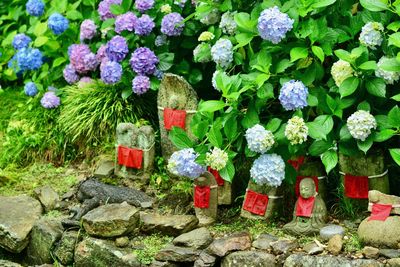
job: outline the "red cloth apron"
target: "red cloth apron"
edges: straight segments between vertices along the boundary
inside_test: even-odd
[[[268,203],[269,200],[268,195],[261,194],[253,191],[251,190],[247,190],[246,198],[244,203],[243,205],[243,209],[257,215],[264,216]]]
[[[298,171],[300,167],[304,162],[305,157],[304,156],[300,156],[296,159],[292,159],[294,160],[290,159],[289,158],[288,163],[292,165],[295,170],[296,168],[296,171]]]
[[[295,189],[296,197],[299,197],[300,195],[300,184],[301,180],[303,180],[305,178],[312,178],[314,181],[316,188],[316,192],[318,192],[318,188],[319,180],[317,176],[297,176],[296,179]]]
[[[140,169],[142,168],[143,154],[143,150],[135,149],[122,146],[118,146],[118,164],[121,165],[131,168]]]
[[[392,209],[392,205],[390,204],[375,204],[375,202],[372,206],[371,216],[369,217],[368,221],[375,220],[381,221],[385,221],[389,216]]]
[[[211,190],[210,186],[197,186],[197,185],[193,188],[195,188],[194,193],[194,206],[197,208],[207,208],[209,207],[210,195]]]
[[[315,201],[315,197],[311,197],[307,199],[304,198],[300,196],[298,199],[296,209],[296,216],[305,217],[311,217]]]
[[[224,180],[220,175],[218,171],[213,169],[210,167],[208,167],[208,171],[215,177],[216,183],[217,181],[218,186],[223,186],[225,181]]]
[[[345,195],[350,198],[359,199],[364,199],[368,198],[369,185],[368,176],[356,176],[349,174],[345,174],[344,179]]]
[[[183,129],[185,129],[186,115],[186,111],[184,110],[176,110],[168,108],[165,108],[164,111],[164,125],[166,130],[171,130],[173,126],[179,127]]]

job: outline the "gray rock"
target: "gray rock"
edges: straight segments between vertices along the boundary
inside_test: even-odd
[[[345,233],[345,229],[341,226],[337,225],[328,225],[320,229],[320,235],[323,240],[327,240],[331,239],[334,235],[340,235],[343,237]]]
[[[353,260],[346,258],[342,257],[328,256],[312,256],[300,254],[291,254],[286,260],[283,267],[337,267],[341,266],[346,267],[383,267],[383,264],[375,260],[369,260],[361,259]]]
[[[314,242],[307,244],[303,246],[303,250],[309,255],[316,255],[321,253],[325,250],[324,249]]]
[[[232,253],[225,257],[222,261],[221,267],[232,267],[241,266],[262,267],[272,267],[276,266],[275,259],[274,255],[265,252],[257,251],[240,251]]]
[[[380,249],[379,252],[379,254],[387,258],[393,259],[391,258],[400,258],[400,250],[394,249]]]
[[[37,187],[34,191],[36,197],[41,203],[46,212],[48,212],[57,208],[59,204],[60,199],[58,193],[52,188],[48,185],[45,185],[45,186],[38,188]]]
[[[266,250],[271,249],[271,243],[277,241],[278,239],[278,237],[268,234],[261,234],[254,242],[253,240],[252,246],[258,249]]]
[[[293,250],[298,247],[298,244],[296,240],[292,240],[283,239],[273,242],[270,244],[273,251],[275,255],[281,254],[285,254]]]
[[[0,267],[22,267],[22,265],[20,265],[20,264],[5,260],[0,259]]]
[[[53,253],[56,257],[58,261],[59,261],[64,265],[70,265],[73,263],[74,257],[75,247],[79,240],[79,232],[75,231],[71,231],[67,232],[64,232],[59,242],[56,246]]]
[[[376,247],[381,247],[398,248],[398,244],[400,243],[400,216],[390,216],[384,221],[378,221],[376,220],[368,221],[369,217],[362,221],[359,226],[358,231],[358,235],[361,241],[365,244],[370,245]]]
[[[150,267],[179,267],[179,264],[170,262],[165,262],[154,260],[150,265]]]
[[[0,196],[0,246],[9,251],[15,253],[20,253],[27,245],[29,241],[29,234],[34,224],[40,217],[42,213],[42,208],[40,202],[26,195],[20,195],[22,196],[8,197]]]
[[[142,224],[141,231],[148,233],[161,233],[173,236],[177,236],[184,233],[188,232],[195,228],[198,224],[198,220],[195,216],[191,215],[164,215],[148,213],[140,212],[140,219]]]
[[[196,249],[183,247],[179,247],[171,245],[168,245],[168,246],[162,249],[156,254],[155,259],[159,261],[163,261],[184,262],[193,262],[197,260],[201,252],[201,251]]]
[[[103,178],[110,177],[114,172],[114,162],[111,160],[104,160],[99,163],[98,167],[94,173],[94,176],[98,178]]]
[[[225,237],[214,240],[211,244],[207,249],[207,253],[208,252],[213,255],[216,255],[220,257],[224,257],[228,252],[235,251],[239,251],[246,250],[251,248],[251,238],[249,233],[247,232],[238,232],[240,233],[235,233],[230,235],[230,236]]]
[[[394,259],[390,259],[387,261],[387,265],[385,266],[392,267],[400,267],[400,258],[392,258]]]
[[[203,252],[200,253],[199,257],[194,263],[194,267],[211,267],[215,265],[217,259],[216,257],[209,254],[203,251]]]
[[[128,237],[124,236],[125,237],[120,237],[115,240],[115,245],[118,247],[126,247],[128,246],[130,241]]]
[[[375,259],[379,257],[379,249],[373,247],[367,246],[365,246],[362,250],[362,254],[368,259]]]
[[[207,228],[202,227],[181,235],[177,237],[173,240],[173,244],[177,246],[190,247],[192,247],[198,249],[203,249],[207,247],[213,240],[213,239],[210,232]]]
[[[35,265],[39,265],[53,262],[51,251],[56,242],[61,238],[63,230],[60,220],[48,219],[42,218],[36,222],[32,229],[31,234],[31,239],[27,248],[27,258],[29,263]]]
[[[343,240],[341,235],[336,235],[332,237],[328,242],[327,250],[334,255],[338,255],[341,251],[343,247]]]
[[[138,225],[139,221],[139,210],[125,202],[121,204],[109,204],[102,206],[90,211],[86,215],[82,217],[83,222],[83,226],[87,233],[92,236],[105,237],[114,237],[123,235],[128,233],[135,229]]]
[[[142,266],[135,255],[131,249],[123,249],[115,247],[112,241],[104,240],[97,239],[89,237],[80,242],[75,250],[75,254],[74,258],[76,267],[109,267],[113,266],[124,267],[140,267]]]

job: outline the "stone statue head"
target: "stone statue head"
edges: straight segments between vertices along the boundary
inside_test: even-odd
[[[168,107],[172,108],[173,109],[182,109],[185,107],[186,103],[186,99],[185,95],[180,94],[180,95],[174,92],[170,94],[168,101]]]
[[[136,141],[138,133],[138,128],[134,125],[131,123],[119,123],[117,126],[117,131],[116,129],[117,135],[117,144],[129,147],[131,147],[135,146]]]
[[[311,178],[305,178],[301,180],[300,185],[300,193],[301,197],[307,199],[311,197],[315,196],[316,192],[316,187],[313,179]]]

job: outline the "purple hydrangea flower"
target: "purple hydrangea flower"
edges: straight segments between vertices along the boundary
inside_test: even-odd
[[[182,32],[184,28],[184,24],[181,22],[185,19],[178,13],[174,12],[164,16],[161,23],[161,32],[166,35],[169,36],[179,36]]]
[[[98,8],[98,12],[102,21],[112,18],[113,18],[117,17],[110,11],[110,8],[111,4],[115,4],[120,5],[122,2],[122,0],[104,0],[100,2]]]
[[[153,51],[148,48],[144,47],[140,47],[135,50],[131,55],[130,64],[133,71],[140,75],[148,75],[153,74],[156,70],[156,65],[158,64],[159,60],[157,56],[155,55]]]
[[[87,45],[83,44],[76,44],[72,46],[71,45],[70,54],[70,61],[73,67],[76,71],[77,72],[82,74],[96,69],[99,63],[95,54],[91,52],[89,47]]]
[[[277,6],[263,10],[258,20],[258,26],[257,24],[258,31],[262,39],[270,41],[275,44],[279,43],[285,36],[287,32],[291,30],[293,27],[294,20],[290,18],[287,14],[280,12]]]
[[[69,26],[69,22],[67,18],[58,13],[54,13],[49,17],[48,22],[48,26],[53,33],[57,35],[61,34],[68,29]]]
[[[102,44],[97,51],[96,56],[98,62],[102,62],[107,56],[106,51],[107,45],[103,44]]]
[[[86,40],[84,39],[91,40],[96,34],[97,27],[93,20],[87,19],[81,23],[80,30],[80,39],[81,41]]]
[[[79,76],[74,68],[71,64],[69,64],[64,68],[63,73],[64,78],[69,84],[73,84],[75,83],[79,80]]]
[[[38,92],[38,90],[36,84],[32,82],[28,82],[24,87],[24,91],[27,96],[31,96],[31,97],[35,96]]]
[[[18,50],[23,48],[27,48],[30,42],[32,41],[30,37],[22,33],[14,36],[12,43],[14,49]]]
[[[135,14],[131,12],[127,12],[127,13],[117,16],[115,23],[115,32],[119,34],[123,31],[126,30],[130,32],[132,32],[134,29],[137,19],[136,15]]]
[[[279,97],[280,102],[286,111],[287,110],[292,110],[299,109],[303,108],[307,106],[308,88],[300,81],[291,80],[285,83],[284,83],[281,89]]]
[[[61,102],[59,97],[57,96],[56,96],[55,92],[51,91],[48,92],[47,91],[41,99],[40,102],[43,107],[47,109],[57,108],[60,104]]]
[[[155,24],[150,16],[149,16],[145,14],[138,18],[135,25],[135,33],[138,35],[144,36],[149,35],[155,26]]]
[[[115,36],[107,43],[106,52],[107,56],[109,60],[113,61],[120,62],[125,58],[128,53],[129,52],[127,43],[125,38],[120,36]]]
[[[199,154],[195,152],[193,148],[187,148],[174,152],[168,161],[168,170],[172,173],[176,175],[188,177],[192,179],[198,178],[206,169],[205,166],[200,165],[195,161],[199,155]]]
[[[82,77],[79,81],[79,83],[92,83],[93,81],[93,79],[89,77],[85,76],[86,77]]]
[[[158,35],[155,40],[155,45],[158,47],[162,46],[166,44],[167,44],[167,36],[165,35]]]
[[[141,75],[137,75],[132,81],[132,88],[133,92],[139,95],[146,93],[150,88],[150,81],[149,77]]]
[[[122,67],[118,62],[112,61],[103,61],[100,66],[100,74],[102,81],[106,84],[114,84],[120,81],[121,80],[122,72]]]
[[[20,71],[32,70],[36,70],[40,68],[42,66],[43,62],[42,54],[38,49],[30,48],[24,48],[19,50],[15,56],[15,59],[18,67]]]
[[[135,6],[139,11],[143,13],[144,12],[152,8],[153,8],[154,4],[154,0],[136,0],[135,2]]]
[[[29,0],[26,4],[26,9],[29,15],[38,17],[42,15],[44,12],[44,8],[45,6],[42,0]]]

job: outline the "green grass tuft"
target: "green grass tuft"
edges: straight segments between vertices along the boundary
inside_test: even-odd
[[[140,244],[144,246],[143,249],[135,250],[134,252],[136,255],[139,261],[143,264],[150,264],[154,259],[154,257],[162,248],[173,240],[173,238],[168,236],[163,236],[158,234],[154,234],[149,236],[143,237],[139,240]]]

